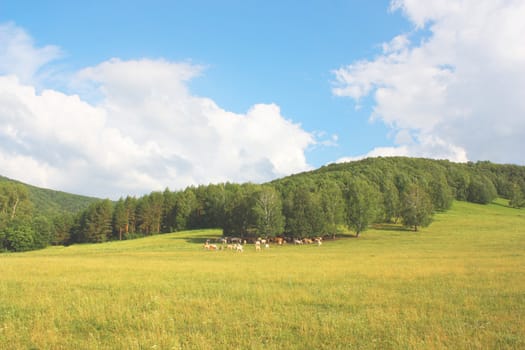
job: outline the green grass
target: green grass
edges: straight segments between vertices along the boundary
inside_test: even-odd
[[[28,253],[0,255],[0,349],[440,349],[524,349],[525,343],[525,211],[507,208],[502,200],[487,206],[455,202],[452,210],[438,215],[431,226],[417,233],[401,230],[396,226],[383,226],[366,232],[358,239],[347,237],[318,246],[298,246],[274,247],[259,253],[250,245],[243,254],[229,251],[203,251],[201,242],[206,238],[220,235],[216,230],[183,232],[124,242],[51,248]]]

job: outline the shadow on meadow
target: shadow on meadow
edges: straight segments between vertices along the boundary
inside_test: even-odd
[[[389,223],[379,223],[377,224],[373,224],[372,227],[373,229],[381,231],[396,231],[409,232],[413,232],[413,230],[409,228],[403,226],[399,224]]]
[[[509,205],[508,206],[508,202],[504,203],[501,202],[496,200],[496,201],[491,202],[490,204],[492,205],[506,208],[516,209],[518,208],[514,208]]]
[[[215,243],[218,243],[220,238],[222,235],[216,232],[203,232],[198,234],[193,231],[185,231],[185,233],[190,232],[190,234],[176,235],[171,238],[173,240],[178,240],[183,241],[187,243],[193,244],[197,244],[201,245],[208,241]]]
[[[206,244],[204,243],[208,240],[212,241],[211,240],[209,236],[200,236],[198,237],[187,237],[183,238],[187,243],[196,244]]]

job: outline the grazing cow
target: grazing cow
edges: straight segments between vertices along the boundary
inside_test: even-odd
[[[217,248],[218,248],[216,244],[209,244],[209,240],[208,242],[207,240],[204,246],[204,249],[209,250],[217,250]]]
[[[238,252],[243,252],[243,245],[238,243],[238,244],[235,245],[235,250]]]
[[[294,244],[298,245],[302,245],[303,243],[303,241],[298,239],[294,239]]]
[[[309,238],[304,238],[303,240],[304,244],[311,244],[314,242]]]
[[[319,247],[320,246],[322,245],[322,239],[319,237],[315,239],[315,241]]]
[[[275,240],[274,240],[276,244],[281,245],[285,242],[283,238],[281,237],[275,237]]]
[[[256,252],[257,251],[261,251],[261,241],[257,240],[255,243]]]

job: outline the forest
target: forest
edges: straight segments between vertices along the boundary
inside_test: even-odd
[[[401,223],[408,231],[416,231],[430,224],[434,213],[449,210],[454,200],[485,204],[490,203],[497,197],[508,199],[511,207],[520,208],[525,206],[525,166],[495,164],[487,161],[472,163],[454,163],[449,161],[401,157],[378,157],[352,162],[327,165],[316,170],[293,175],[262,184],[246,183],[242,184],[226,183],[192,186],[179,191],[155,191],[140,197],[127,196],[116,201],[89,198],[40,189],[2,178],[0,182],[0,251],[24,251],[43,248],[49,245],[65,245],[123,240],[190,229],[221,228],[225,236],[248,237],[281,237],[295,238],[336,236],[339,232],[351,230],[357,237],[374,223]]]

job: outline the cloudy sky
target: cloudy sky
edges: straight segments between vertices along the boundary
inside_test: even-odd
[[[525,23],[525,2],[521,0],[360,0],[262,1],[246,0],[204,1],[62,1],[0,0],[0,174],[38,186],[111,199],[169,188],[175,190],[191,185],[224,182],[262,182],[332,163],[372,156],[402,155],[466,161],[489,160],[494,162],[525,164]]]

